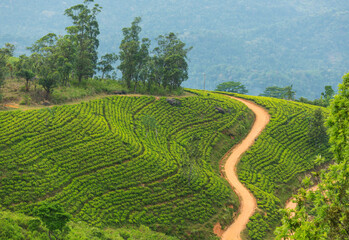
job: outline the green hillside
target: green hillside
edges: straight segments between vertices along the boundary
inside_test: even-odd
[[[34,207],[44,202],[58,202],[73,216],[73,222],[81,221],[93,227],[103,228],[108,227],[131,229],[141,225],[183,239],[213,239],[212,226],[219,221],[224,228],[233,221],[233,211],[238,210],[238,200],[229,186],[219,175],[219,161],[229,148],[242,139],[249,130],[254,118],[252,112],[243,104],[221,94],[196,90],[186,90],[197,95],[172,99],[168,98],[116,96],[78,104],[27,111],[0,111],[0,206],[2,210],[17,211],[32,215]],[[277,99],[234,94],[239,97],[251,100],[268,109],[271,116],[270,122],[251,148],[242,158],[238,167],[240,180],[248,187],[257,199],[258,209],[247,226],[247,233],[250,239],[270,239],[276,226],[280,224],[281,215],[278,211],[297,188],[304,173],[317,167],[313,159],[320,154],[330,160],[327,141],[320,142],[309,135],[310,123],[318,106]],[[320,108],[326,116],[328,110]]]
[[[0,112],[0,209],[32,213],[34,207],[43,202],[58,202],[72,215],[74,221],[84,221],[94,227],[124,227],[143,224],[154,230],[189,239],[208,239],[213,235],[212,227],[218,220],[225,225],[232,221],[233,210],[230,206],[238,207],[238,202],[231,189],[218,173],[218,161],[232,145],[239,141],[248,131],[253,120],[253,115],[243,104],[221,95],[210,93],[173,100],[164,98],[115,96],[80,104],[27,111]]]
[[[285,201],[291,197],[295,192],[296,187],[300,187],[300,182],[297,177],[302,173],[317,167],[314,162],[316,155],[321,155],[327,159],[331,159],[331,155],[327,141],[318,142],[318,139],[311,139],[308,134],[310,125],[310,119],[313,117],[315,109],[319,107],[301,103],[272,98],[251,96],[235,94],[236,96],[251,100],[266,108],[271,116],[270,122],[251,148],[242,158],[238,167],[238,173],[240,181],[246,185],[257,199],[258,211],[250,220],[248,227],[248,233],[252,239],[272,239],[272,233],[276,225],[280,224],[281,215],[278,210],[284,207]],[[320,107],[326,116],[328,113],[327,109]]]

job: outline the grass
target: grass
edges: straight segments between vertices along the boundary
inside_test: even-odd
[[[79,83],[76,81],[72,81],[66,86],[59,86],[55,88],[49,99],[49,102],[55,104],[60,104],[70,102],[80,99],[93,96],[100,94],[111,94],[115,91],[125,91],[125,89],[120,82],[115,80],[110,80],[86,79]],[[45,92],[41,86],[36,82],[32,82],[30,88],[29,92],[25,92],[24,80],[15,78],[13,79],[7,79],[2,89],[3,101],[5,103],[13,103],[27,105],[41,105],[45,100]],[[27,101],[29,97],[30,101]]]
[[[137,93],[128,93],[127,89],[123,86],[121,82],[117,80],[103,79],[105,80],[97,79],[86,79],[79,83],[76,81],[72,81],[69,85],[56,87],[51,95],[49,101],[45,100],[45,92],[37,82],[32,82],[29,93],[25,91],[25,80],[16,78],[12,79],[8,78],[3,86],[0,97],[0,101],[3,105],[0,104],[0,110],[12,110],[16,109],[27,110],[44,108],[43,103],[49,103],[50,106],[59,105],[67,105],[76,104],[106,97],[117,92],[123,91],[132,96],[152,95],[158,97],[164,96],[171,97],[185,97],[194,96],[194,94],[185,91],[181,88],[176,91],[170,93],[162,88],[157,90],[152,88],[150,93],[147,93],[144,88],[140,87]]]

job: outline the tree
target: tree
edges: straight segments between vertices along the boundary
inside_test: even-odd
[[[283,97],[283,88],[275,86],[270,86],[272,87],[267,87],[261,95],[260,93],[260,96],[271,97],[282,99]]]
[[[62,73],[63,69],[61,69],[59,63],[60,55],[58,50],[57,43],[59,39],[55,34],[49,33],[35,42],[29,49],[34,52],[31,57],[33,66],[35,65],[36,72],[39,78],[39,84],[43,87],[46,92],[45,98],[48,99],[53,90],[53,88],[57,86],[57,84],[62,76]]]
[[[322,112],[320,108],[317,108],[314,112],[309,121],[308,135],[310,140],[316,144],[322,143],[326,143],[328,141],[327,136],[326,129]]]
[[[18,79],[20,78],[24,78],[25,80],[25,89],[28,93],[30,89],[30,83],[34,78],[36,74],[32,71],[32,63],[33,65],[32,59],[25,55],[21,55],[18,59],[19,60],[14,63],[14,66],[16,70],[16,75]]]
[[[11,43],[6,43],[4,48],[0,48],[0,88],[1,88],[4,82],[6,74],[9,69],[8,68],[8,59],[13,56],[14,50],[15,49],[14,45],[10,44]]]
[[[218,91],[232,92],[235,93],[246,94],[248,91],[244,85],[239,82],[229,81],[231,82],[225,82],[218,85],[217,84],[216,91]]]
[[[73,69],[74,63],[76,56],[77,47],[75,42],[73,41],[69,35],[66,35],[58,38],[57,41],[54,54],[55,54],[57,71],[60,73],[60,78],[62,86],[66,86],[68,82]]]
[[[42,67],[40,71],[39,84],[43,87],[46,92],[45,99],[49,100],[50,95],[53,91],[53,90],[57,85],[57,83],[59,78],[59,74],[57,71],[53,71],[47,66],[42,66]]]
[[[6,66],[6,55],[5,55],[0,52],[0,90],[4,82],[5,79],[6,69],[7,71]]]
[[[17,76],[20,77],[24,78],[26,81],[26,92],[29,92],[30,85],[30,81],[35,77],[35,75],[31,70],[27,69],[21,69],[18,73],[17,71]]]
[[[335,93],[331,86],[325,86],[325,92],[322,92],[321,95],[322,96],[324,101],[325,101],[326,106],[328,106],[330,102],[330,101],[333,97]]]
[[[293,85],[292,87],[292,85],[288,86],[287,85],[284,89],[283,87],[283,92],[284,92],[282,97],[285,99],[290,100],[294,100],[295,93],[296,92],[292,90]]]
[[[125,83],[130,90],[132,82],[134,85],[134,91],[136,91],[137,86],[142,77],[143,77],[144,69],[147,65],[148,58],[149,56],[148,49],[150,45],[150,40],[144,37],[140,43],[139,35],[141,31],[141,27],[139,25],[141,21],[141,17],[136,17],[129,28],[124,28],[122,29],[124,37],[119,47],[120,49],[119,57],[120,61],[118,68],[122,73],[122,78]]]
[[[293,100],[295,95],[295,91],[292,90],[292,85],[284,87],[285,88],[275,86],[267,87],[262,94],[259,95],[261,96],[272,97],[276,98],[283,99]]]
[[[118,56],[116,54],[112,53],[113,54],[106,54],[100,58],[102,59],[97,63],[98,67],[97,69],[102,72],[102,80],[104,77],[104,75],[114,70],[114,67],[111,65],[114,63],[118,60]]]
[[[80,83],[83,77],[88,77],[93,75],[96,68],[98,56],[97,55],[97,50],[99,45],[99,41],[97,37],[100,33],[99,29],[99,25],[96,16],[101,11],[101,7],[97,4],[96,4],[90,9],[88,4],[94,2],[94,0],[85,0],[83,4],[79,4],[71,7],[65,10],[65,14],[72,19],[74,25],[66,28],[67,32],[71,35],[71,40],[76,43],[76,53],[74,63],[74,71],[78,78]]]
[[[34,209],[34,214],[40,218],[49,231],[48,235],[51,240],[51,235],[55,230],[59,230],[62,231],[63,229],[70,220],[71,219],[71,215],[65,212],[62,206],[56,203],[45,203],[38,207],[38,208]]]
[[[343,77],[343,83],[339,85],[339,93],[334,98],[330,105],[330,115],[327,121],[328,132],[330,137],[329,141],[336,163],[330,166],[327,171],[323,170],[320,174],[321,179],[317,190],[308,192],[303,189],[301,189],[296,197],[297,206],[296,210],[288,210],[284,211],[285,215],[282,220],[282,226],[276,229],[275,233],[278,239],[349,239],[349,193],[349,169],[348,165],[349,159],[349,96],[349,73]],[[306,182],[310,183],[309,178]]]
[[[180,86],[182,82],[188,79],[188,73],[187,54],[193,47],[185,48],[186,44],[181,41],[177,36],[177,35],[172,32],[164,36],[160,35],[157,39],[158,43],[158,47],[154,49],[155,56],[154,56],[157,67],[157,71],[160,76],[160,81],[164,88],[169,86],[170,90],[176,89]]]

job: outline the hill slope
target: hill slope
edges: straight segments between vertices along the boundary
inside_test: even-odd
[[[218,220],[226,224],[232,221],[232,210],[228,205],[233,205],[236,210],[238,204],[226,182],[218,176],[218,161],[228,148],[241,139],[248,131],[253,120],[253,115],[243,104],[220,95],[211,93],[169,101],[164,98],[157,99],[153,97],[111,97],[79,104],[24,112],[20,111],[0,112],[0,208],[31,213],[33,207],[44,201],[60,202],[73,216],[75,220],[83,220],[94,226],[119,226],[144,224],[156,230],[185,238],[202,239],[212,237],[212,226]]]
[[[280,215],[278,209],[283,208],[287,199],[294,193],[296,188],[300,186],[300,180],[297,178],[300,174],[317,167],[314,162],[315,156],[320,155],[330,160],[332,155],[329,151],[329,146],[327,142],[319,143],[308,136],[309,126],[309,122],[313,115],[315,109],[320,107],[295,102],[271,98],[233,94],[236,96],[251,100],[268,109],[271,116],[270,122],[251,148],[242,158],[238,167],[239,180],[246,185],[257,199],[257,203],[258,211],[250,220],[247,226],[249,235],[252,239],[259,239],[272,238],[272,232],[278,223],[280,224]],[[326,108],[321,108],[324,114],[328,114]]]

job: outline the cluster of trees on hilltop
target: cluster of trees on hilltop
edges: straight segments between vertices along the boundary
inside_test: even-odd
[[[259,96],[271,97],[276,98],[290,100],[294,100],[306,103],[321,106],[325,106],[323,107],[329,106],[331,98],[332,100],[335,93],[331,86],[327,85],[322,93],[320,98],[312,101],[306,98],[302,97],[297,100],[295,98],[296,93],[293,89],[293,85],[284,87],[272,86],[266,88],[263,93],[259,94]],[[240,82],[230,81],[228,82],[224,82],[216,86],[216,91],[220,91],[231,92],[235,93],[244,94],[248,93],[248,91],[244,84]]]
[[[122,81],[127,88],[136,92],[141,85],[147,92],[155,88],[162,88],[164,92],[178,89],[183,81],[188,80],[188,73],[187,54],[191,48],[185,48],[185,44],[173,33],[161,35],[157,38],[158,46],[151,51],[149,49],[151,43],[148,38],[140,39],[139,35],[141,31],[140,23],[141,17],[135,18],[131,27],[123,29],[124,38],[120,45],[120,54],[108,53],[98,58],[98,51],[99,43],[98,36],[100,32],[97,17],[102,8],[97,4],[91,5],[95,0],[84,0],[84,2],[66,9],[64,14],[72,20],[72,25],[66,28],[67,34],[62,36],[50,33],[39,39],[28,49],[32,52],[30,56],[22,55],[12,63],[7,60],[13,56],[14,46],[9,44],[2,48],[0,54],[0,84],[4,82],[5,77],[9,75],[12,79],[14,74],[19,78],[25,79],[25,91],[29,91],[31,82],[37,80],[45,91],[47,99],[57,85],[65,86],[75,79],[80,85],[84,79],[91,78],[98,73],[102,73],[102,77],[112,78],[109,74],[113,71],[113,79],[116,79],[115,65],[116,61],[121,60],[118,68],[122,74]]]
[[[185,48],[185,44],[173,32],[166,35],[160,35],[157,39],[158,46],[154,48],[152,56],[149,53],[150,40],[148,38],[144,38],[140,41],[139,33],[141,32],[141,28],[139,24],[142,18],[138,17],[132,22],[132,27],[122,29],[124,37],[120,46],[120,53],[119,57],[121,64],[117,67],[122,73],[122,78],[126,84],[128,89],[133,88],[135,93],[139,84],[143,84],[149,92],[154,84],[159,87],[168,88],[172,91],[180,87],[182,82],[188,79],[188,73],[187,54],[192,48]]]

